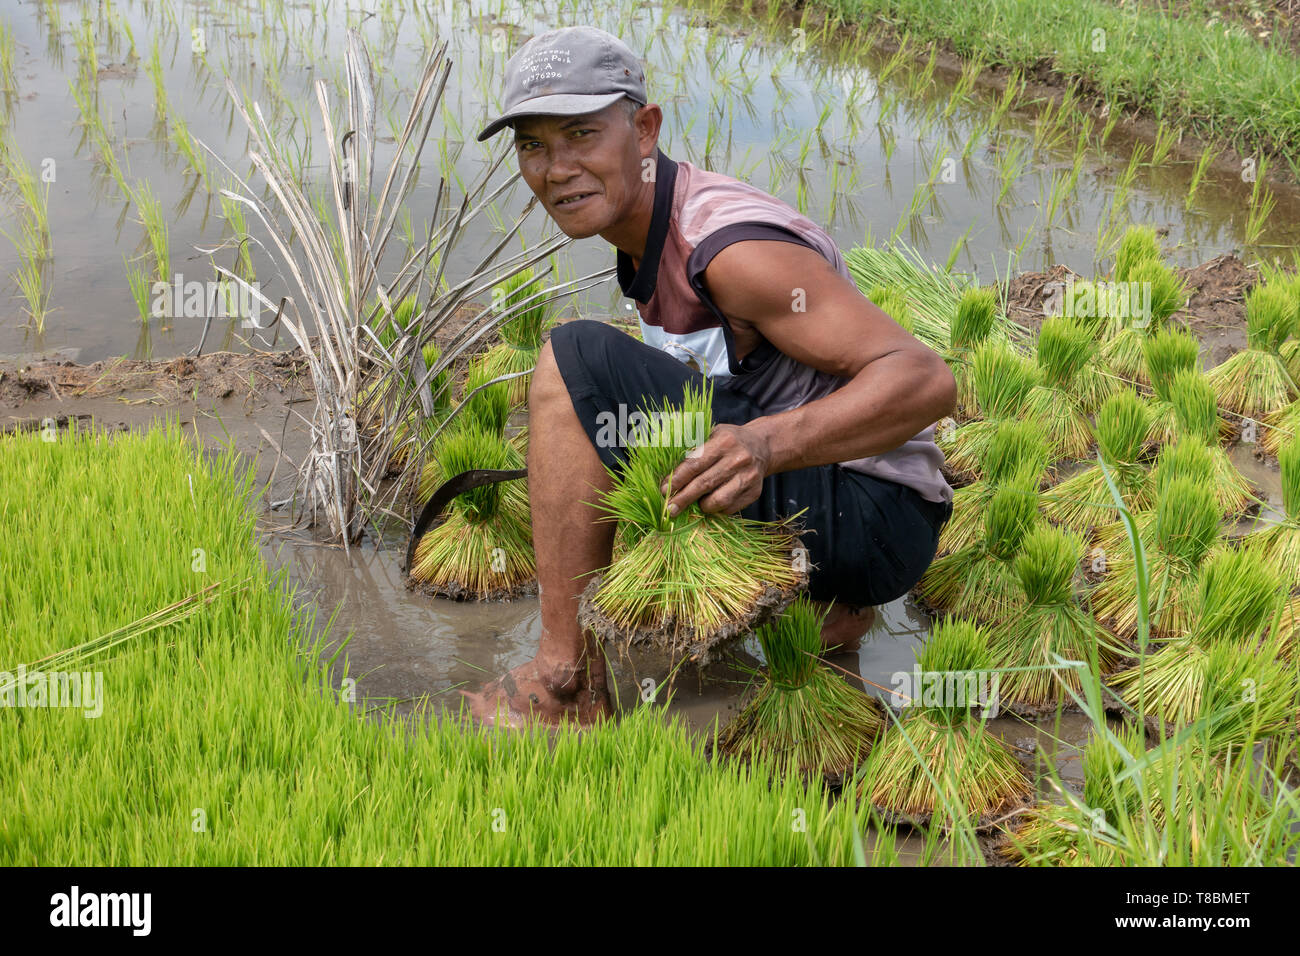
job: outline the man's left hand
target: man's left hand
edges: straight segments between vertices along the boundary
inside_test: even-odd
[[[700,509],[706,512],[735,513],[758,499],[773,456],[767,440],[753,428],[721,423],[715,427],[707,441],[690,451],[661,489],[667,494],[670,487],[675,490],[669,499],[669,514],[675,516],[693,502],[698,501]]]

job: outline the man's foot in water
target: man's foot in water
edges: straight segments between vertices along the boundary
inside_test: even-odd
[[[856,607],[848,605],[835,604],[830,607],[822,626],[823,649],[829,653],[842,653],[855,652],[860,649],[862,639],[873,627],[876,617],[876,609],[871,606]]]
[[[547,664],[536,657],[486,684],[477,692],[461,692],[475,718],[487,725],[519,728],[530,722],[553,725],[566,722],[587,726],[612,715],[612,705],[606,685],[604,667],[589,670],[585,665]]]

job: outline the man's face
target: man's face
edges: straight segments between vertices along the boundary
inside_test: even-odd
[[[584,238],[599,234],[625,217],[634,207],[641,180],[642,145],[647,134],[629,121],[626,107],[620,101],[603,110],[575,117],[557,116],[525,116],[515,123],[515,148],[522,177],[564,233],[573,238]]]

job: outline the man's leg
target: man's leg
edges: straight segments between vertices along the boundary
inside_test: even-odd
[[[483,720],[517,722],[530,716],[550,723],[570,718],[584,724],[611,713],[604,658],[598,645],[586,636],[577,621],[579,597],[593,572],[609,563],[614,529],[589,503],[610,486],[605,468],[580,422],[548,342],[540,353],[529,391],[528,481],[541,608],[542,633],[536,657],[486,685],[478,694],[467,694],[473,715]]]

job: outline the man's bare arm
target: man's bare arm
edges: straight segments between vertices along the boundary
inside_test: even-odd
[[[813,249],[777,241],[745,241],[728,246],[713,259],[704,276],[716,306],[737,326],[750,325],[777,348],[806,365],[852,380],[831,394],[800,407],[739,426],[719,425],[706,443],[692,452],[672,476],[672,506],[681,508],[698,499],[704,511],[735,512],[757,499],[766,475],[879,454],[894,449],[955,408],[956,384],[944,360],[877,308]]]

